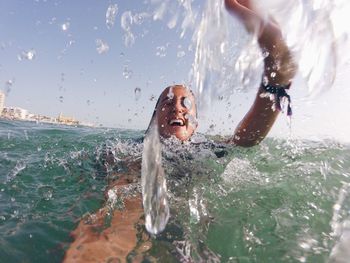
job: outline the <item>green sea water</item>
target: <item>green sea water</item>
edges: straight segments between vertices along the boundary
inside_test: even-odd
[[[152,238],[153,247],[143,256],[162,262],[344,262],[350,257],[346,247],[350,247],[350,146],[336,141],[325,141],[276,140],[268,138],[258,146],[248,149],[229,147],[225,148],[204,146],[180,146],[173,150],[164,149],[164,163],[168,177],[170,211],[171,217],[163,234]],[[136,160],[140,159],[142,152],[141,132],[114,129],[71,127],[23,122],[0,121],[0,262],[61,262],[65,251],[72,240],[69,234],[76,227],[82,216],[97,210],[103,205],[104,199],[103,195],[109,170],[123,169],[120,164],[125,157],[131,157]],[[117,164],[113,167],[104,167],[102,154],[106,147],[113,151]]]

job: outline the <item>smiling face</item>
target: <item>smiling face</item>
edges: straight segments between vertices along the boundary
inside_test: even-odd
[[[195,99],[192,93],[187,89],[183,86],[178,85],[166,88],[162,93],[159,100],[159,104],[157,105],[156,114],[159,130],[160,135],[165,138],[169,138],[173,135],[177,137],[179,140],[183,141],[187,140],[191,137],[197,126],[196,117],[196,110]]]

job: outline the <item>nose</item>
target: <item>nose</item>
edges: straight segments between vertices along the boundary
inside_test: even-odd
[[[181,100],[177,100],[174,108],[174,112],[177,113],[184,113],[186,109],[184,108],[181,102]]]

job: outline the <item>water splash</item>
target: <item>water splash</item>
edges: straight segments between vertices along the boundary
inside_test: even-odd
[[[121,26],[125,33],[124,36],[124,43],[126,47],[131,47],[135,42],[135,37],[131,30],[131,27],[133,23],[133,16],[131,11],[127,11],[123,13],[121,17]]]
[[[96,49],[99,55],[100,54],[107,53],[109,50],[109,45],[107,43],[100,39],[96,39]]]
[[[17,57],[19,61],[26,60],[30,60],[30,61],[35,59],[36,55],[36,51],[34,49],[30,49],[32,50],[26,51],[20,52],[22,53],[17,56]]]
[[[22,160],[18,160],[15,166],[9,173],[6,178],[6,182],[10,182],[11,181],[23,170],[27,167],[27,166],[26,162]]]
[[[161,145],[158,132],[158,128],[156,122],[153,122],[144,140],[144,146],[142,158],[142,174],[141,178],[143,202],[145,217],[145,225],[148,232],[152,234],[157,234],[163,231],[169,219],[169,208],[167,198],[167,189],[165,175],[162,165],[162,158]]]
[[[242,90],[241,86],[246,87],[251,85],[256,79],[256,72],[260,65],[262,60],[256,59],[258,53],[253,41],[249,36],[245,35],[241,25],[230,18],[223,5],[223,1],[215,0],[213,1],[208,1],[203,12],[200,22],[196,28],[193,35],[193,40],[195,47],[195,56],[192,70],[189,77],[198,98],[198,107],[204,107],[210,105],[213,97],[218,99],[219,95],[227,97],[234,91]],[[245,47],[240,50],[239,46]]]
[[[323,0],[301,1],[273,0],[269,1],[254,1],[263,18],[271,15],[276,19],[280,26],[288,45],[292,51],[299,68],[299,73],[305,81],[305,96],[318,94],[330,89],[339,71],[350,59],[350,53],[347,47],[349,42],[349,29],[344,22],[350,8],[350,3],[343,0],[327,1]],[[195,48],[195,58],[189,78],[198,99],[198,107],[204,107],[210,105],[213,99],[222,96],[227,97],[236,92],[245,92],[257,88],[261,81],[263,58],[268,54],[261,54],[255,37],[247,34],[241,22],[227,13],[222,1],[215,0],[207,2],[202,14],[201,18],[193,32],[193,40]]]
[[[197,10],[194,10],[193,5],[194,0],[184,0],[174,1],[167,0],[163,1],[152,1],[151,3],[155,6],[155,10],[153,12],[153,21],[162,20],[166,20],[167,27],[170,29],[175,29],[178,25],[180,28],[180,38],[183,38],[186,32],[191,32],[195,26],[198,14]]]
[[[114,26],[117,13],[118,13],[118,5],[116,4],[112,4],[107,8],[106,15],[106,25],[108,29],[110,29]]]
[[[332,87],[334,81],[338,70],[343,65],[339,59],[340,51],[344,57],[344,49],[340,47],[343,45],[342,40],[347,33],[348,29],[345,29],[345,25],[337,26],[335,17],[345,5],[345,1],[341,0],[326,1],[322,0],[304,1],[283,1],[264,1],[264,8],[261,8],[261,3],[256,3],[260,10],[268,10],[278,22],[285,36],[287,43],[291,48],[294,53],[294,56],[299,66],[299,72],[305,80],[307,89],[310,94],[317,94],[325,91]]]
[[[350,195],[350,184],[346,183],[339,192],[339,196],[337,202],[333,206],[333,216],[331,222],[332,231],[331,235],[337,239],[337,241],[335,245],[332,249],[330,256],[330,262],[348,262],[350,254],[349,250],[350,242],[350,219],[348,215],[344,217],[344,207],[347,202]]]

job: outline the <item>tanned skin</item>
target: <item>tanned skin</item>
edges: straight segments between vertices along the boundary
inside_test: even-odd
[[[267,21],[262,19],[260,15],[256,12],[250,0],[225,0],[226,9],[241,20],[245,26],[248,32],[252,33],[257,35],[259,45],[262,51],[269,54],[264,60],[264,71],[263,75],[266,79],[269,85],[276,86],[286,86],[290,84],[296,72],[297,67],[292,58],[291,53],[283,39],[282,34],[276,22],[271,18]],[[253,146],[261,142],[266,136],[272,127],[279,114],[279,110],[273,110],[273,102],[268,98],[260,96],[265,91],[260,86],[254,102],[252,106],[235,130],[234,135],[229,142],[239,146],[248,147]]]

